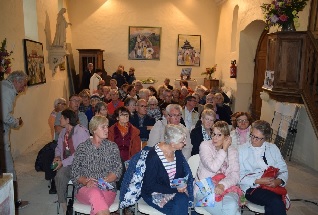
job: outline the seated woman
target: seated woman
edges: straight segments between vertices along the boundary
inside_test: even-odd
[[[136,107],[137,99],[130,97],[128,99],[127,97],[124,101],[124,106],[129,110],[130,114],[130,115],[134,115],[136,110]]]
[[[214,101],[216,105],[216,113],[219,117],[219,119],[225,121],[230,125],[231,125],[231,119],[232,111],[229,105],[224,104],[224,96],[220,93],[216,93],[214,97]]]
[[[198,126],[193,129],[192,130],[190,134],[191,142],[191,143],[193,146],[191,153],[191,157],[193,155],[199,154],[199,149],[201,142],[211,140],[212,128],[213,125],[216,118],[216,115],[214,111],[210,109],[206,109],[202,112],[201,116],[201,120],[202,122],[201,126]]]
[[[160,119],[161,117],[161,112],[159,107],[158,106],[158,101],[156,97],[152,96],[150,96],[147,104],[148,105],[147,110],[147,115],[151,117],[155,118],[156,121]]]
[[[101,101],[101,99],[98,94],[93,94],[90,98],[90,102],[91,106],[85,113],[85,114],[87,117],[89,123],[91,119],[94,115],[95,113],[95,107],[97,103]]]
[[[56,115],[58,112],[63,111],[66,107],[66,100],[63,98],[59,98],[54,101],[54,108],[49,117],[48,122],[51,131],[52,139],[53,140],[55,139],[54,135],[55,133],[54,126]]]
[[[233,129],[230,134],[232,139],[232,145],[236,147],[250,141],[250,126],[252,122],[252,118],[249,113],[245,112],[238,112],[234,115],[236,119],[234,123],[236,127],[234,131]],[[233,127],[233,123],[232,121],[232,125]],[[233,116],[232,114],[231,118]]]
[[[135,154],[141,150],[141,146],[140,131],[130,123],[129,122],[130,113],[128,109],[125,107],[120,107],[116,109],[114,113],[114,118],[118,120],[117,121],[114,125],[109,128],[108,139],[111,141],[115,142],[118,146],[120,151],[120,155],[123,161],[127,161],[128,160]]]
[[[84,127],[78,124],[78,118],[76,113],[70,109],[66,109],[61,112],[60,124],[63,128],[60,133],[58,140],[58,144],[55,150],[55,157],[53,161],[53,164],[57,165],[54,171],[57,171],[55,178],[55,181],[58,198],[58,202],[62,205],[63,211],[66,212],[66,195],[67,185],[71,177],[71,167],[73,160],[75,152],[80,143],[84,142],[89,138],[89,134],[88,130]]]
[[[108,120],[109,122],[109,126],[112,126],[115,122],[112,118],[108,116],[107,109],[107,104],[104,102],[98,102],[95,106],[95,115],[94,113],[95,117],[97,115],[105,116]]]
[[[109,208],[112,204],[116,196],[116,181],[121,177],[122,171],[122,165],[118,148],[116,144],[106,139],[108,135],[108,121],[106,117],[102,116],[94,116],[89,123],[90,132],[93,133],[93,137],[87,140],[79,146],[75,154],[71,172],[72,180],[76,190],[76,197],[79,202],[91,205],[91,215],[110,215]],[[107,190],[100,189],[98,186],[98,179],[102,179],[114,187],[113,189]]]
[[[187,192],[187,186],[180,188],[172,188],[170,185],[173,179],[182,178],[187,175],[184,168],[183,163],[186,163],[181,150],[184,147],[186,138],[186,131],[183,126],[170,124],[165,127],[165,133],[164,142],[159,143],[149,151],[146,161],[146,169],[143,180],[143,184],[141,192],[141,195],[145,202],[156,209],[165,214],[174,215],[184,215],[188,214],[189,198]],[[159,207],[158,205],[153,203],[152,196],[155,193],[170,194],[174,194],[174,198],[168,201],[163,207]]]
[[[240,179],[239,185],[245,194],[246,199],[256,204],[265,206],[265,214],[282,215],[286,215],[286,211],[284,203],[282,200],[282,196],[266,189],[259,188],[254,189],[260,186],[267,186],[273,188],[280,186],[285,186],[288,178],[288,171],[287,166],[277,146],[274,144],[267,142],[271,136],[271,128],[269,122],[261,120],[253,122],[250,136],[251,138],[251,143],[243,144],[239,149]],[[277,178],[269,177],[262,177],[263,172],[270,166],[280,169]]]
[[[214,189],[216,195],[223,195],[226,190],[234,186],[238,183],[239,179],[239,172],[238,153],[236,148],[231,145],[231,141],[229,129],[227,123],[223,121],[219,121],[214,124],[213,129],[212,140],[202,142],[200,146],[200,160],[199,167],[197,172],[196,181],[198,181],[210,177],[219,176],[221,173],[224,178],[215,184],[215,191]],[[238,203],[239,197],[237,193],[231,192],[226,192],[221,201],[216,201],[214,207],[202,207],[211,214],[216,215],[235,215],[240,214],[240,209]],[[204,198],[196,185],[194,191],[197,200]]]

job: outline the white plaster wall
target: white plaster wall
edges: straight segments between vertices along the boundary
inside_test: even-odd
[[[135,73],[138,79],[153,77],[159,80],[158,84],[163,82],[164,78],[168,77],[172,80],[179,77],[182,66],[177,66],[177,39],[179,34],[201,35],[201,67],[193,67],[192,74],[192,78],[198,79],[199,84],[203,84],[203,78],[200,74],[205,71],[205,67],[212,67],[215,63],[215,59],[216,38],[218,26],[218,9],[214,1],[208,0],[193,1],[187,0],[162,0],[158,1],[140,0],[122,0],[94,1],[86,2],[78,0],[69,0],[67,2],[70,9],[69,15],[72,26],[73,44],[72,44],[76,69],[78,73],[78,53],[75,49],[95,48],[104,49],[105,69],[110,75],[114,72],[119,64],[123,64],[127,69],[131,66],[135,67],[136,71]],[[162,27],[161,48],[161,57],[160,61],[152,61],[128,60],[128,26],[149,26]]]
[[[17,97],[14,109],[14,117],[22,117],[24,124],[20,129],[12,131],[10,136],[11,140],[13,156],[15,157],[32,145],[49,131],[47,120],[53,108],[53,102],[57,97],[68,97],[68,81],[66,71],[60,72],[59,70],[53,78],[48,64],[45,64],[46,78],[46,83],[44,84],[28,87],[27,91]],[[15,44],[14,52],[12,56],[14,59],[12,66],[13,70],[25,70],[24,63],[24,55],[23,40],[25,37],[23,11],[23,0],[12,0],[10,1],[1,1],[0,10],[0,21],[1,25],[0,40],[6,38],[10,48],[12,44]],[[36,40],[43,43],[45,61],[47,61],[48,55],[44,30],[46,18],[45,12],[48,12],[52,33],[55,32],[56,17],[58,12],[57,1],[36,0],[36,6],[38,14],[38,39],[29,38],[27,39]],[[53,33],[52,38],[55,37]]]

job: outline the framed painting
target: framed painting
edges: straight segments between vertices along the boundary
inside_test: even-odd
[[[24,39],[24,46],[25,66],[26,72],[29,77],[28,85],[30,86],[33,85],[46,83],[45,69],[44,60],[43,47],[42,43],[26,39]]]
[[[201,35],[187,35],[179,34],[178,37],[178,46],[177,61],[177,65],[180,66],[200,66],[201,43]]]
[[[128,59],[131,60],[160,60],[160,53],[161,31],[161,27],[154,27],[134,26],[129,26],[129,30],[128,53]]]

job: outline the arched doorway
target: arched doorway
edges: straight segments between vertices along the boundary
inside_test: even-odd
[[[267,43],[268,35],[268,31],[264,30],[259,40],[256,52],[255,59],[254,77],[253,84],[253,92],[252,96],[251,113],[253,119],[260,119],[261,113],[262,101],[260,97],[260,92],[262,91],[262,87],[264,83],[265,74],[266,66]]]
[[[255,20],[247,25],[244,30],[240,31],[239,48],[238,70],[237,77],[237,92],[235,98],[235,111],[244,111],[251,112],[253,100],[253,88],[254,76],[255,60],[256,52],[258,45],[260,37],[264,31],[265,25],[264,21],[260,20]]]

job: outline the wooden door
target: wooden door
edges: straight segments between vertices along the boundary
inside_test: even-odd
[[[253,119],[260,119],[262,103],[262,101],[260,97],[260,92],[262,91],[262,87],[264,83],[265,74],[266,66],[267,44],[268,36],[268,31],[263,31],[263,32],[258,43],[258,46],[256,51],[255,62],[254,74],[253,87],[252,99],[251,112]]]

